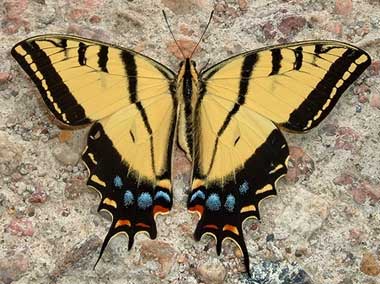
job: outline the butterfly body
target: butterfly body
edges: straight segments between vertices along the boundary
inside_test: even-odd
[[[177,78],[177,93],[179,104],[178,108],[179,108],[177,140],[180,147],[186,154],[187,158],[192,162],[193,152],[194,151],[193,146],[194,134],[193,127],[195,127],[194,122],[194,112],[199,92],[199,78],[198,73],[195,67],[195,63],[188,58],[181,62],[180,67]]]
[[[246,267],[249,273],[249,257],[243,234],[243,222],[250,218],[260,218],[259,205],[262,200],[276,194],[276,182],[287,172],[288,146],[280,129],[302,133],[314,128],[327,116],[343,93],[371,63],[367,52],[349,44],[335,41],[309,41],[266,47],[237,55],[198,73],[193,62],[188,58],[182,62],[177,75],[165,66],[132,50],[88,39],[63,35],[43,35],[24,40],[12,47],[12,55],[36,85],[45,103],[56,118],[67,125],[74,126],[92,124],[83,157],[89,172],[88,184],[99,192],[101,199],[98,209],[110,212],[113,218],[111,226],[102,246],[99,260],[112,236],[122,233],[128,236],[130,249],[137,233],[144,232],[154,239],[157,234],[155,219],[157,215],[169,213],[173,203],[172,172],[173,148],[176,142],[192,163],[191,191],[187,203],[188,209],[200,216],[194,235],[198,241],[206,233],[216,237],[216,248],[219,255],[224,239],[233,240],[242,250]]]

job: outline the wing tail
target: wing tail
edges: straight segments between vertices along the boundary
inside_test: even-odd
[[[289,154],[286,142],[280,131],[275,127],[270,134],[260,147],[249,157],[241,168],[236,170],[234,178],[225,176],[224,183],[217,181],[205,183],[200,177],[195,176],[193,181],[192,192],[189,197],[188,202],[188,209],[192,212],[197,213],[200,218],[195,231],[194,236],[196,240],[200,240],[204,234],[211,234],[216,238],[217,244],[216,243],[217,255],[221,252],[222,244],[225,239],[230,239],[236,243],[242,252],[247,273],[250,273],[249,266],[249,257],[243,234],[242,226],[245,220],[251,218],[260,219],[259,205],[262,200],[277,193],[275,186],[277,180],[287,172],[286,162]]]
[[[207,208],[204,200],[199,199],[197,200],[189,201],[188,205],[189,211],[200,214],[199,209],[201,208],[205,209],[202,214],[197,225],[194,235],[195,240],[199,241],[203,235],[211,234],[216,240],[216,249],[217,255],[221,255],[222,245],[225,239],[231,239],[239,248],[242,252],[247,273],[250,274],[249,263],[249,257],[247,248],[244,239],[242,224],[245,220],[243,215],[238,212],[231,212],[225,208],[220,212],[216,212]],[[220,198],[227,201],[227,207],[232,205],[230,200],[230,204],[228,204],[228,196]],[[249,215],[253,217],[253,214]]]
[[[166,178],[159,179],[154,183],[138,178],[135,173],[131,172],[127,163],[123,161],[120,155],[113,146],[112,142],[104,131],[101,123],[95,123],[91,129],[88,136],[88,146],[83,154],[83,159],[89,169],[90,175],[87,184],[97,190],[101,197],[101,201],[98,208],[98,211],[104,210],[110,213],[113,219],[108,233],[101,248],[99,257],[95,265],[97,264],[102,256],[104,251],[112,237],[119,234],[125,234],[129,237],[128,249],[132,248],[135,235],[141,232],[147,233],[151,239],[155,239],[157,235],[157,231],[155,217],[159,214],[164,214],[170,211],[172,204],[171,184]]]

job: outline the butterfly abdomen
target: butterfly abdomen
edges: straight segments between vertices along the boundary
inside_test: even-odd
[[[189,59],[186,59],[181,65],[180,69],[178,73],[177,86],[177,94],[179,102],[179,112],[178,121],[177,128],[178,126],[177,138],[178,143],[181,149],[185,151],[186,155],[189,160],[192,160],[193,155],[193,151],[194,117],[194,112],[195,106],[199,91],[198,88],[198,74],[195,68],[195,63]]]

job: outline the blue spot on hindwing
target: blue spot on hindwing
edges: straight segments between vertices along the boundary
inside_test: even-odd
[[[239,188],[239,192],[243,195],[247,193],[249,190],[249,185],[247,181],[244,181],[243,184],[241,184]]]
[[[124,194],[124,199],[123,197],[124,205],[125,207],[129,207],[130,206],[134,203],[134,198],[133,193],[129,190],[127,190]]]
[[[116,175],[114,179],[113,183],[114,181],[114,186],[118,188],[120,188],[124,185],[123,184],[121,177],[117,175],[117,177]]]
[[[142,192],[144,193],[141,193],[137,200],[137,203],[139,208],[144,210],[148,208],[153,205],[153,200],[151,194],[147,192]]]
[[[160,198],[165,200],[169,203],[171,199],[169,194],[165,192],[162,191],[158,191],[155,195],[154,200],[156,200]]]
[[[200,198],[204,200],[205,198],[205,193],[204,195],[203,191],[199,190],[195,192],[191,197],[190,202],[193,202],[196,198]]]
[[[226,199],[224,206],[225,207],[227,211],[232,212],[233,212],[235,205],[236,201],[234,196],[231,194],[229,194]]]
[[[221,201],[219,195],[215,193],[213,193],[207,198],[206,202],[206,206],[209,210],[214,211],[218,211],[220,209],[221,205]]]

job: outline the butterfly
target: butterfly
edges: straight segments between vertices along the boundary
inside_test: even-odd
[[[198,72],[195,63],[190,57],[184,58],[177,73],[156,61],[135,51],[98,41],[67,35],[42,35],[23,40],[14,46],[11,53],[37,87],[46,105],[57,120],[68,126],[92,125],[82,157],[90,172],[87,184],[98,191],[101,199],[98,209],[111,212],[112,223],[100,251],[98,262],[111,238],[122,232],[129,237],[128,249],[132,247],[136,233],[145,232],[153,239],[157,236],[155,217],[170,212],[173,202],[173,187],[172,166],[173,148],[177,143],[192,163],[191,188],[187,203],[188,210],[200,216],[194,235],[197,241],[205,234],[215,236],[218,256],[221,251],[223,241],[229,239],[235,242],[242,251],[246,268],[249,274],[249,257],[243,234],[242,224],[249,218],[259,218],[259,203],[265,198],[276,194],[276,183],[287,171],[288,147],[281,130],[303,133],[317,126],[331,111],[343,93],[363,72],[371,63],[370,57],[365,51],[344,42],[314,40],[266,47],[239,54]]]

